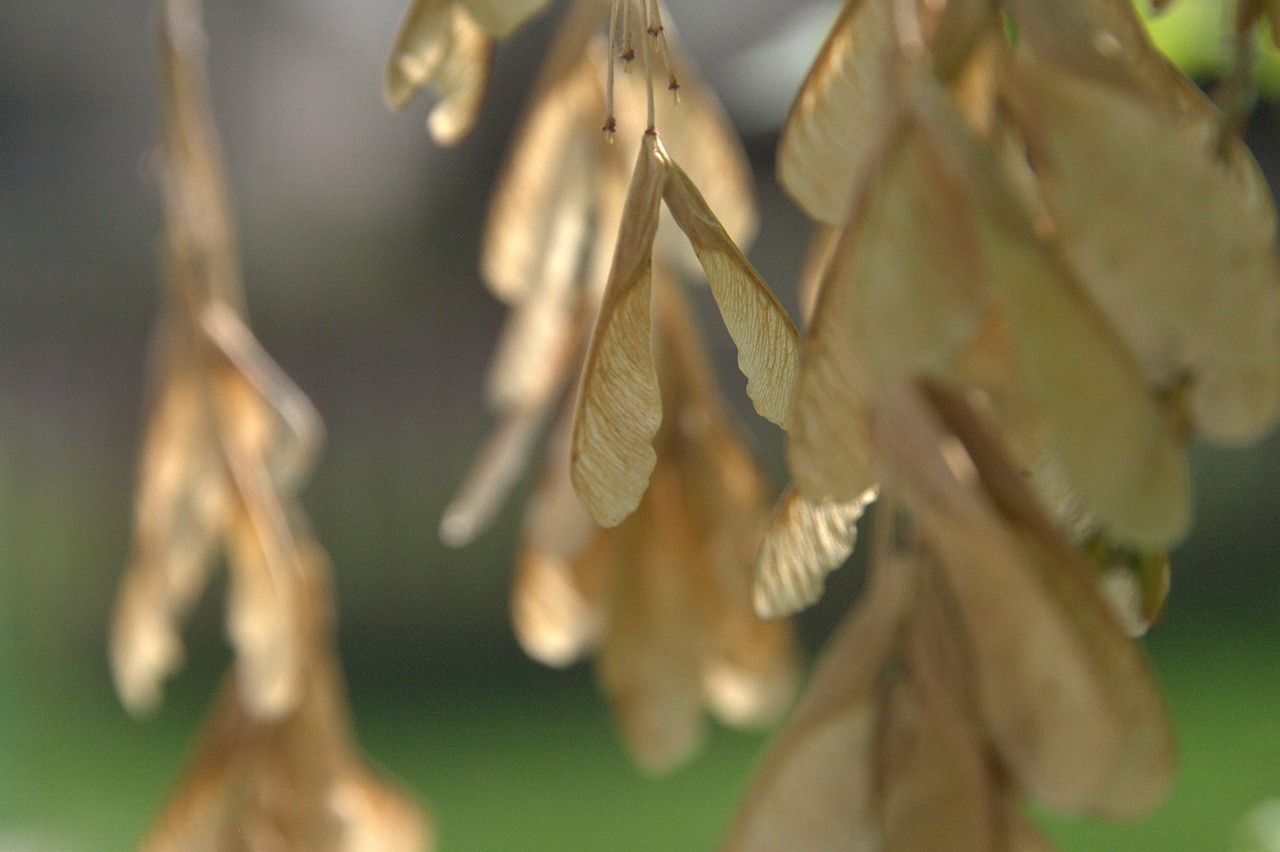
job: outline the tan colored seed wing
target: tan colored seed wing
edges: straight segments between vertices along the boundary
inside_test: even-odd
[[[990,305],[982,257],[972,225],[971,199],[930,147],[928,137],[917,127],[907,126],[877,162],[873,178],[866,185],[832,259],[823,288],[843,288],[850,306],[845,333],[858,339],[877,375],[924,374],[950,377],[959,356],[971,343]]]
[[[1189,380],[1191,409],[1197,430],[1214,440],[1252,441],[1271,427],[1280,415],[1280,276],[1274,252],[1275,210],[1249,153],[1233,148],[1226,163],[1196,128],[1181,125],[1123,90],[1071,77],[1030,59],[1015,63],[1010,101],[1028,141],[1050,211],[1059,227],[1062,246],[1082,280],[1157,385],[1167,390]]]
[[[644,136],[625,209],[610,277],[590,344],[579,391],[572,445],[571,473],[575,489],[590,514],[604,527],[614,527],[635,509],[643,495],[656,460],[652,444],[662,419],[661,402],[651,346],[651,312],[650,301],[652,250],[662,192],[669,166],[659,153],[655,136]]]
[[[465,7],[471,15],[490,36],[500,39],[508,37],[528,20],[548,5],[548,0],[455,0]]]
[[[880,134],[890,123],[893,110],[892,52],[897,48],[893,18],[894,0],[847,0],[805,80],[783,128],[778,155],[778,180],[810,216],[826,224],[841,225],[847,218],[857,183],[863,180],[882,141]]]
[[[1050,450],[1086,507],[1121,538],[1145,546],[1160,547],[1184,536],[1190,517],[1190,477],[1180,440],[1133,357],[1080,286],[1056,245],[1037,238],[1027,217],[990,154],[973,140],[941,95],[921,89],[917,113],[939,151],[974,194],[977,233],[988,270],[988,281],[1006,318],[1029,391],[1037,398],[1049,428]]]
[[[294,709],[302,690],[302,639],[298,608],[298,550],[284,511],[261,470],[249,460],[233,461],[238,496],[233,506],[227,530],[229,577],[227,608],[227,633],[236,652],[237,684],[246,712],[259,720],[274,720]]]
[[[452,32],[452,3],[448,0],[412,0],[398,31],[384,75],[384,96],[389,107],[399,108],[407,104],[420,88],[428,83],[438,71],[446,57]]]
[[[1171,725],[1159,691],[1140,648],[1130,640],[1101,599],[1091,570],[1048,518],[1021,472],[1008,461],[1000,442],[958,397],[935,390],[928,404],[905,385],[886,385],[879,396],[882,415],[896,427],[885,431],[886,464],[903,473],[897,482],[943,572],[971,647],[976,693],[988,734],[1019,786],[1052,808],[1113,818],[1133,817],[1149,811],[1166,793],[1176,764]],[[940,412],[954,437],[947,436],[929,406]]]
[[[569,252],[582,253],[567,242],[574,229],[589,224],[601,177],[596,166],[598,154],[583,136],[586,127],[594,137],[604,112],[601,51],[589,38],[599,24],[600,10],[580,2],[572,7],[536,85],[528,109],[518,128],[490,202],[482,248],[481,267],[487,285],[496,297],[512,305],[541,286],[557,287],[555,275],[562,274]]]
[[[454,145],[468,134],[475,124],[488,82],[493,42],[463,7],[445,0],[416,0],[409,8],[397,34],[385,73],[384,96],[389,106],[397,109],[406,105],[422,87],[431,86],[439,99],[428,116],[428,129],[440,145]]]
[[[883,667],[892,653],[911,595],[910,571],[875,572],[867,592],[829,640],[811,678],[807,692],[753,780],[729,830],[723,852],[789,852],[800,849],[827,852],[875,852],[883,847],[871,816],[876,789],[875,762],[876,741],[881,720],[880,695],[883,684]]]
[[[667,206],[692,245],[705,271],[721,314],[738,350],[738,365],[748,380],[747,391],[760,415],[784,427],[789,419],[798,366],[798,334],[790,319],[766,284],[728,235],[688,176],[678,165],[672,164],[665,194]]]
[[[755,559],[753,601],[755,611],[762,617],[773,618],[797,612],[816,602],[821,597],[826,576],[841,566],[852,552],[856,537],[856,525],[866,506],[874,496],[874,490],[850,502],[811,502],[792,487],[780,496]]]
[[[972,676],[965,643],[947,602],[935,591],[941,582],[930,572],[927,576],[934,593],[921,595],[903,633],[899,676],[886,685],[877,761],[881,796],[878,812],[886,850],[950,850],[976,852],[1006,848],[1000,811],[1004,797],[971,696]]]
[[[611,549],[610,592],[620,603],[612,608],[597,655],[597,671],[601,688],[607,694],[625,743],[641,768],[654,774],[666,772],[686,762],[699,747],[705,735],[702,705],[702,687],[697,654],[697,632],[702,628],[689,594],[689,555],[697,545],[697,531],[691,526],[679,489],[676,472],[663,463],[654,472],[652,487],[637,512],[616,529],[606,531]]]

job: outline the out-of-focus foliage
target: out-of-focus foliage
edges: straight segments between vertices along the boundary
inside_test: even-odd
[[[1139,0],[1137,5],[1157,46],[1190,76],[1198,80],[1211,80],[1221,77],[1229,66],[1231,59],[1229,43],[1234,5],[1216,0],[1178,0],[1157,14],[1146,0]],[[1256,77],[1261,94],[1268,99],[1280,98],[1280,51],[1264,25],[1257,33]]]

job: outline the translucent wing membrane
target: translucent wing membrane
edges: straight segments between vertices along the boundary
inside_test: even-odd
[[[866,506],[874,497],[874,491],[848,502],[811,502],[794,489],[787,489],[778,501],[755,560],[754,606],[757,613],[766,618],[792,614],[816,602],[822,595],[826,575],[841,566],[852,552],[856,536],[856,525]]]
[[[857,183],[869,168],[895,110],[892,97],[893,83],[890,71],[892,50],[896,42],[893,23],[894,0],[847,0],[805,80],[785,124],[778,152],[778,179],[811,217],[834,226],[845,222]]]
[[[634,173],[612,268],[584,368],[573,440],[572,472],[575,488],[590,514],[605,527],[615,526],[638,505],[656,460],[651,444],[661,422],[662,408],[651,348],[650,294],[653,239],[656,231],[660,200],[667,173],[666,161],[657,154],[655,137],[645,137]]]
[[[789,416],[798,364],[798,342],[795,327],[765,283],[728,235],[693,183],[678,165],[672,165],[664,196],[668,207],[691,243],[706,273],[722,316],[737,347],[739,367],[748,379],[747,392],[761,415],[782,426]]]
[[[429,848],[431,827],[412,801],[373,776],[353,744],[332,637],[328,567],[303,518],[296,499],[324,436],[321,421],[311,404],[257,343],[244,318],[234,232],[204,85],[204,43],[198,3],[187,0],[161,2],[161,39],[164,79],[163,181],[166,225],[165,254],[166,291],[155,354],[153,387],[137,492],[133,552],[112,620],[111,665],[121,699],[132,712],[153,711],[160,701],[161,683],[181,665],[180,624],[205,586],[213,562],[224,555],[229,573],[226,622],[235,662],[191,765],[144,842],[146,851],[280,847],[337,852],[378,849],[407,852]]]
[[[444,145],[454,144],[470,132],[476,120],[488,80],[492,38],[484,32],[464,7],[445,0],[415,0],[408,10],[399,30],[385,73],[384,94],[389,107],[402,108],[424,86],[431,86],[439,97],[428,118],[428,126],[437,142]]]

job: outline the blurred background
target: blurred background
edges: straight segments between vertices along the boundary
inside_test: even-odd
[[[477,278],[478,241],[491,181],[549,37],[555,13],[541,16],[502,49],[479,131],[455,150],[436,149],[422,127],[427,103],[393,116],[382,107],[380,77],[404,0],[211,0],[206,4],[214,101],[239,214],[250,314],[262,344],[313,399],[328,424],[329,446],[304,499],[336,570],[342,650],[361,739],[368,751],[432,806],[444,849],[619,850],[712,848],[767,737],[715,731],[700,759],[668,779],[647,780],[626,760],[586,665],[564,672],[543,669],[520,655],[506,622],[506,589],[526,481],[491,530],[463,550],[447,550],[436,537],[439,516],[488,426],[479,387],[503,313]],[[157,132],[151,10],[142,0],[0,0],[0,850],[116,850],[135,844],[182,764],[188,742],[228,660],[221,621],[222,583],[209,591],[187,630],[189,659],[156,719],[127,718],[112,694],[105,662],[105,623],[127,548],[149,334],[156,307],[157,188],[148,154]],[[1147,640],[1182,733],[1182,774],[1168,805],[1139,825],[1117,827],[1046,821],[1066,849],[1280,849],[1280,485],[1280,439],[1244,450],[1194,448],[1199,512],[1194,534],[1175,555],[1174,590],[1167,618]],[[757,168],[763,224],[751,257],[794,314],[794,278],[807,241],[807,224],[772,182],[777,127],[838,3],[702,0],[671,5],[684,42],[728,106]],[[1201,78],[1211,78],[1220,62],[1225,3],[1183,0],[1161,37]],[[781,436],[750,413],[722,326],[706,322],[707,345],[719,358],[726,395],[776,480],[782,481]],[[816,648],[857,591],[858,557],[801,623],[808,648]],[[1280,115],[1265,102],[1254,117],[1249,140],[1272,180],[1280,176]]]

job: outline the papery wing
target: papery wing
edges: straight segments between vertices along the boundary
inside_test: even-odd
[[[897,46],[893,16],[894,0],[847,0],[813,64],[784,125],[778,153],[778,180],[810,216],[829,225],[841,225],[847,220],[856,185],[863,180],[893,120],[892,55]]]
[[[752,169],[739,135],[714,92],[701,78],[696,68],[686,55],[668,15],[664,35],[671,54],[673,68],[668,69],[679,81],[678,97],[659,97],[657,105],[657,123],[664,144],[672,157],[695,182],[710,208],[716,210],[725,231],[736,245],[748,250],[758,228],[758,214]],[[681,242],[673,229],[668,236],[659,231],[659,243],[669,250]],[[687,274],[699,271],[684,251],[675,257],[688,259],[681,269]],[[643,114],[643,98],[635,97],[633,107],[638,115]],[[640,86],[636,95],[643,94]]]
[[[612,557],[610,539],[604,536],[579,501],[569,477],[569,438],[571,423],[561,422],[550,441],[545,467],[528,503],[511,596],[511,615],[515,634],[523,650],[535,660],[556,667],[568,666],[583,656],[597,643],[604,621],[605,594]]]
[[[226,847],[227,833],[235,819],[235,803],[242,781],[238,753],[243,745],[243,714],[237,704],[235,684],[233,678],[226,678],[209,714],[191,765],[139,847],[142,852],[222,852]]]
[[[1221,160],[1212,140],[1118,88],[1072,78],[1030,59],[1016,63],[1009,90],[1016,120],[1026,136],[1047,203],[1060,232],[1061,245],[1090,292],[1143,365],[1151,381],[1167,391],[1188,380],[1190,405],[1197,430],[1220,441],[1250,441],[1267,431],[1280,415],[1280,274],[1274,253],[1275,210],[1249,153],[1233,146]]]
[[[122,582],[112,619],[110,646],[112,673],[123,705],[136,714],[154,711],[161,701],[160,683],[181,665],[183,655],[179,624],[206,585],[229,508],[228,482],[214,435],[207,422],[207,403],[195,357],[171,320],[162,324],[156,352],[164,371],[147,422],[134,509],[134,527],[131,562]]]
[[[227,631],[236,653],[237,685],[246,712],[255,719],[271,721],[293,711],[303,691],[302,669],[305,638],[299,607],[299,569],[297,544],[283,508],[269,483],[266,472],[255,459],[234,454],[228,460],[237,489],[227,529],[229,576],[227,607]]]
[[[825,279],[842,232],[841,227],[820,224],[814,228],[802,266],[797,286],[801,323],[801,327],[806,329],[811,325],[822,284]]]
[[[458,143],[471,132],[477,122],[489,80],[494,46],[492,40],[465,11],[455,5],[452,11],[450,46],[444,60],[433,77],[432,84],[437,92],[439,100],[428,115],[427,126],[435,141],[442,146],[450,146]]]
[[[559,207],[551,214],[556,220],[552,225],[541,274],[530,281],[531,287],[512,308],[499,338],[488,375],[487,395],[490,408],[499,413],[514,407],[535,407],[543,405],[560,390],[567,378],[572,360],[581,353],[588,321],[583,318],[594,310],[590,297],[582,292],[581,278],[583,251],[589,240],[588,211],[584,203],[571,211]]]
[[[492,39],[463,7],[445,0],[417,0],[409,8],[398,32],[385,73],[384,97],[391,108],[402,108],[422,87],[431,86],[439,98],[428,117],[428,128],[439,145],[454,145],[468,134],[476,122],[488,82],[493,45]]]
[[[655,469],[652,486],[639,510],[616,529],[607,531],[611,556],[609,594],[614,602],[597,654],[597,673],[628,748],[642,769],[655,774],[669,771],[688,761],[704,739],[702,688],[697,650],[698,614],[690,605],[689,556],[696,551],[698,533],[689,523],[675,472],[664,464]]]
[[[452,36],[452,0],[412,0],[398,31],[392,49],[384,77],[384,96],[389,106],[399,108],[407,104],[412,97],[438,73],[448,53]]]
[[[878,759],[880,802],[878,814],[886,850],[942,849],[975,852],[1003,848],[1001,817],[1004,796],[972,698],[972,673],[963,634],[936,588],[922,595],[905,631],[901,661],[902,673],[888,685],[882,713],[884,717]]]
[[[337,852],[427,852],[435,848],[433,823],[419,803],[412,801],[367,767],[354,760],[332,783],[331,804],[339,819],[341,836],[337,843]]]
[[[788,464],[797,491],[812,503],[857,501],[878,482],[867,419],[871,385],[867,356],[849,330],[855,324],[851,306],[853,296],[848,287],[823,285],[808,334],[802,343],[799,375],[787,443]]]
[[[747,392],[761,415],[784,427],[789,418],[798,367],[798,334],[790,319],[764,281],[730,238],[689,177],[678,165],[672,164],[665,194],[666,204],[698,255],[725,323],[738,349],[738,365],[748,380]]]
[[[941,157],[947,159],[955,173],[962,174],[975,198],[976,229],[989,274],[988,279],[1006,319],[1028,389],[1040,404],[1049,428],[1050,450],[1086,507],[1120,537],[1144,546],[1162,546],[1184,535],[1190,519],[1190,482],[1180,440],[1133,357],[1079,285],[1054,243],[1041,241],[989,153],[973,141],[940,93],[921,90],[918,113]]]
[[[902,386],[885,387],[879,397],[888,429],[882,446],[925,539],[936,554],[970,642],[977,697],[988,734],[1019,785],[1052,808],[1113,818],[1132,817],[1149,811],[1166,793],[1175,765],[1172,731],[1162,698],[1139,647],[1127,637],[1100,598],[1089,568],[1047,517],[1021,472],[1009,462],[1000,443],[958,398],[938,390],[930,398],[959,440],[947,437],[924,401]]]
[[[874,497],[874,491],[848,502],[812,502],[793,488],[788,488],[779,499],[755,559],[753,600],[755,611],[764,618],[772,618],[797,612],[816,602],[822,595],[826,575],[844,564],[853,549],[856,535],[856,525],[866,506]]]
[[[723,847],[724,852],[789,852],[800,849],[816,852],[873,852],[883,847],[871,816],[876,782],[875,755],[880,726],[883,669],[894,649],[896,636],[910,598],[908,573],[875,572],[867,592],[830,638],[811,678],[806,695],[767,755],[734,819]]]
[[[971,343],[990,304],[980,250],[971,223],[971,199],[931,148],[926,135],[918,127],[908,126],[887,150],[864,189],[831,261],[824,287],[841,289],[849,295],[852,324],[846,333],[857,337],[877,375],[926,374],[951,377],[957,357]]]
[[[597,155],[591,147],[605,108],[599,78],[603,71],[587,36],[598,22],[601,11],[579,2],[570,12],[542,73],[497,182],[489,208],[481,259],[483,275],[495,297],[514,304],[560,270],[568,260],[582,255],[583,247],[574,248],[568,238],[592,216]]]
[[[576,491],[590,514],[604,527],[615,526],[638,506],[656,461],[652,443],[662,419],[661,401],[651,347],[651,316],[650,299],[652,252],[662,191],[669,168],[659,155],[654,137],[644,137],[628,196],[609,280],[588,351],[579,393],[572,445],[571,473]]]

